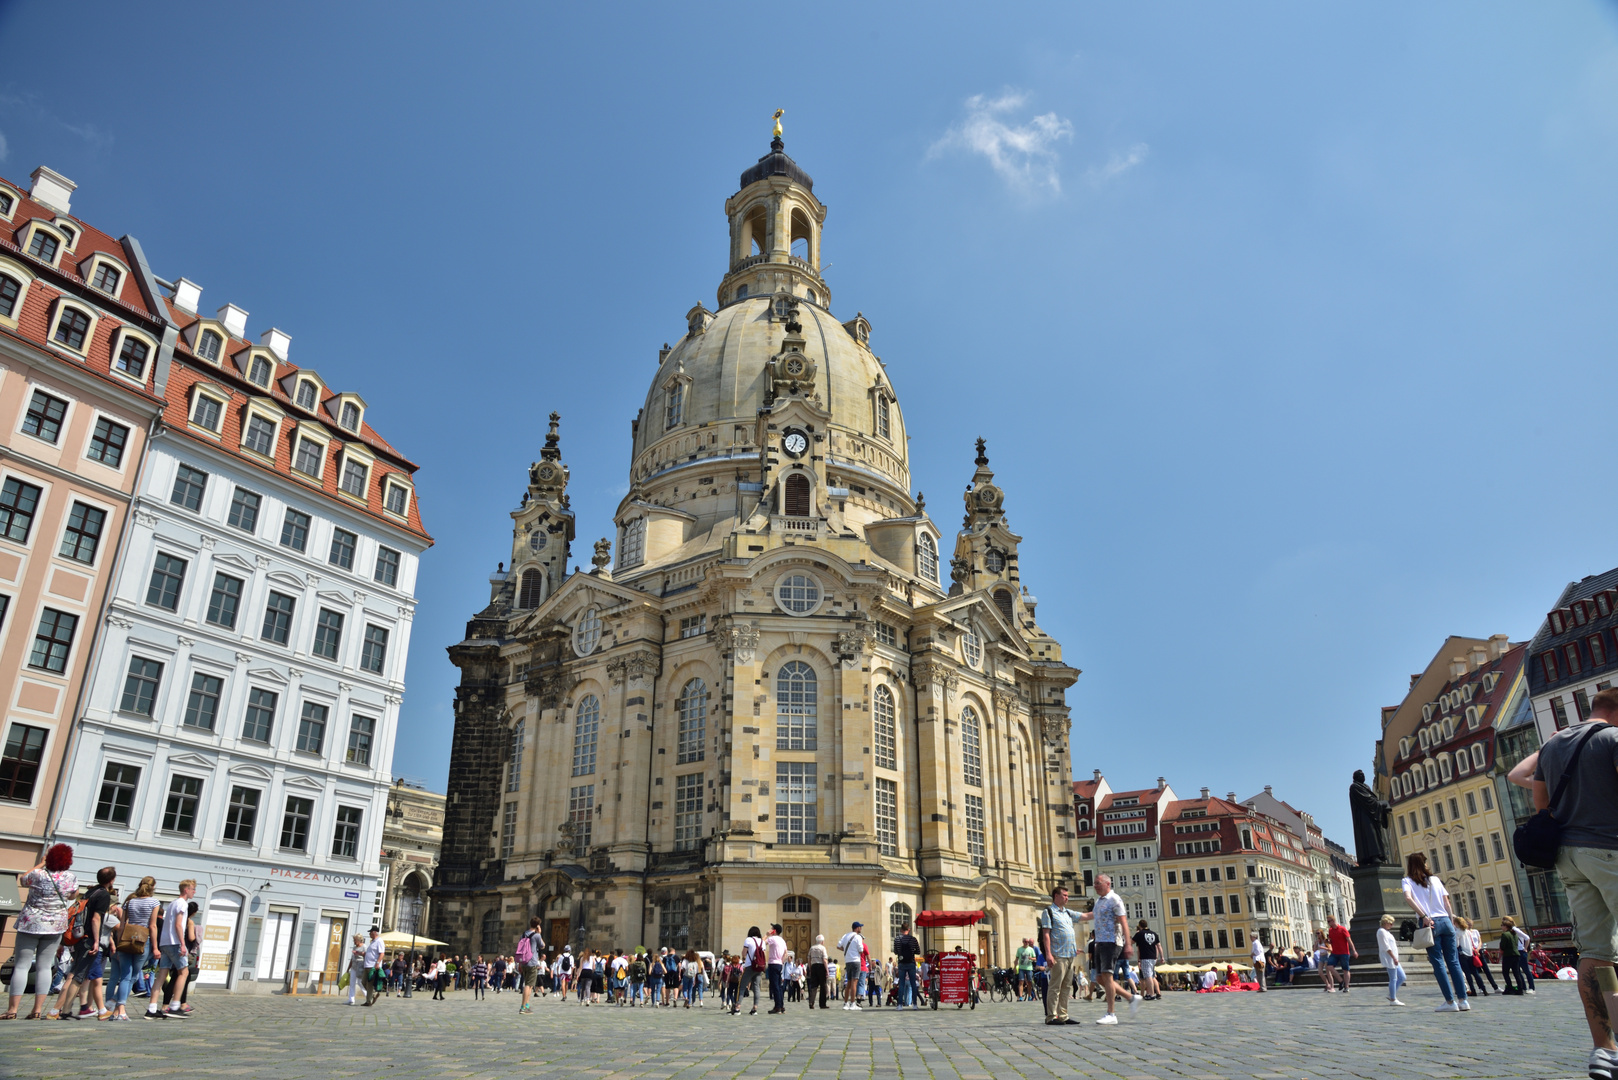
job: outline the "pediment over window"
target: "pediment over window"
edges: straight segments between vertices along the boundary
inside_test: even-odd
[[[231,777],[236,778],[268,782],[273,779],[273,774],[268,770],[260,766],[244,763],[230,767],[227,771]]]
[[[311,777],[300,775],[290,775],[284,782],[283,786],[289,789],[320,792],[324,792],[324,785]]]
[[[290,685],[289,680],[272,668],[250,669],[248,673],[249,678],[257,681],[273,683],[284,686]]]
[[[267,579],[272,582],[295,590],[300,594],[307,584],[303,579],[289,572],[278,570],[273,570],[266,575]]]
[[[333,604],[348,608],[353,602],[351,597],[343,593],[331,590],[317,590],[316,596],[320,599]]]
[[[238,570],[242,572],[252,574],[255,570],[254,565],[241,557],[229,552],[216,552],[214,559],[215,566],[223,566]]]
[[[172,765],[189,768],[212,770],[216,764],[213,760],[191,753],[172,754],[169,759]]]

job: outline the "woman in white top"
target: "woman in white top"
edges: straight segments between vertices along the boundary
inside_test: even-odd
[[[1434,1011],[1446,1012],[1470,1011],[1464,977],[1457,950],[1457,932],[1452,920],[1452,910],[1449,895],[1439,878],[1428,869],[1426,854],[1417,852],[1407,857],[1407,873],[1401,884],[1407,901],[1420,917],[1420,926],[1432,928],[1433,943],[1426,951],[1446,1001]]]
[[[1388,995],[1390,1006],[1405,1006],[1397,997],[1397,990],[1406,980],[1400,959],[1397,942],[1391,930],[1396,920],[1392,914],[1384,914],[1380,921],[1380,927],[1377,932],[1378,956],[1388,973],[1389,983]]]
[[[1457,948],[1462,969],[1467,983],[1469,996],[1489,996],[1477,969],[1476,952],[1480,943],[1480,936],[1476,937],[1469,920],[1463,916],[1457,915],[1454,920],[1457,928]]]

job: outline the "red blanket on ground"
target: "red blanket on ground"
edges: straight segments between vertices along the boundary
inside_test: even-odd
[[[1198,989],[1197,993],[1252,991],[1256,992],[1260,989],[1257,983],[1244,982],[1237,985],[1219,984],[1207,989]]]

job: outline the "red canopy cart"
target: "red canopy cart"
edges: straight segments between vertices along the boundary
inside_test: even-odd
[[[977,957],[959,947],[954,952],[931,948],[932,942],[928,934],[928,950],[926,956],[929,970],[927,991],[934,1011],[942,1003],[975,1008],[977,997],[973,976]],[[922,911],[915,917],[915,926],[924,929],[969,927],[984,919],[983,911]]]

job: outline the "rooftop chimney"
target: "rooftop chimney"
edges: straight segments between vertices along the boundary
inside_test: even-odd
[[[261,334],[260,345],[269,349],[281,360],[285,362],[288,358],[288,350],[290,343],[290,336],[276,328],[270,328]]]
[[[194,315],[199,314],[198,308],[202,286],[181,277],[175,282],[173,299],[175,306],[186,312]]]
[[[1233,790],[1227,793],[1227,798],[1230,802],[1234,803],[1238,802],[1236,794]]]
[[[1272,785],[1264,785],[1264,793],[1268,796],[1273,796]]]
[[[233,304],[227,304],[217,310],[217,317],[226,327],[233,338],[244,338],[248,312]]]
[[[1102,780],[1103,775],[1101,769],[1094,769],[1094,780],[1098,782]]]
[[[1490,660],[1489,650],[1485,647],[1480,645],[1473,647],[1470,653],[1470,666],[1473,671],[1485,665]]]
[[[1510,646],[1508,635],[1502,634],[1492,635],[1489,641],[1489,647],[1491,658],[1497,658],[1509,650]]]
[[[1157,778],[1157,789],[1161,791],[1166,788],[1166,778],[1161,776]]]
[[[1210,789],[1205,786],[1200,789],[1202,799],[1208,799],[1210,796]]]
[[[1449,674],[1451,679],[1459,679],[1467,674],[1468,668],[1466,658],[1457,656],[1451,659],[1449,667]]]
[[[29,196],[35,201],[65,215],[70,213],[70,203],[72,194],[76,189],[76,183],[47,167],[41,166],[34,170],[31,176],[33,182]]]

